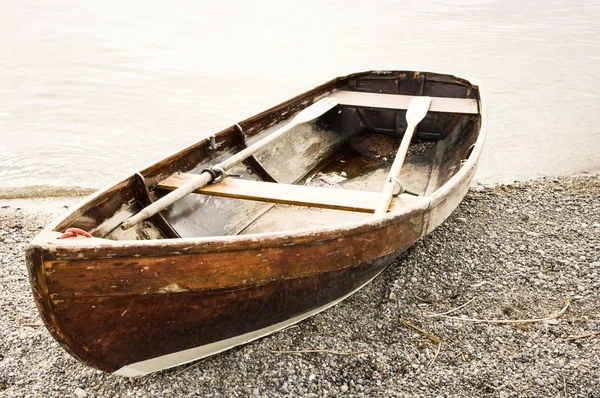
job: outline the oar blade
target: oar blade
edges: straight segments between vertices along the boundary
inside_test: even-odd
[[[419,123],[426,115],[430,106],[431,102],[431,97],[427,97],[417,97],[412,99],[409,105],[406,115],[406,120],[409,125],[415,125]]]
[[[333,108],[338,105],[338,100],[334,98],[329,97],[325,97],[313,104],[303,110],[294,117],[293,122],[296,124],[308,122],[317,118],[324,114]]]

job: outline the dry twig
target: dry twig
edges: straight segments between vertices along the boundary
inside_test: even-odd
[[[441,349],[441,339],[422,329],[416,326],[405,320],[401,319],[401,321],[404,325],[417,331],[423,334],[433,342],[437,344],[437,348],[435,353],[431,361],[429,362],[428,367],[430,367],[437,358]]]
[[[456,311],[463,308],[469,304],[476,299],[478,298],[476,297],[473,298],[460,306],[445,312],[441,313],[432,313],[428,311],[423,311],[427,313],[426,317],[435,317],[448,314]]]
[[[309,349],[307,350],[270,350],[270,352],[278,354],[289,354],[312,353],[325,353],[335,355],[340,355],[345,356],[362,354],[367,352],[366,350],[343,352],[325,349],[320,350],[318,349]]]
[[[42,323],[36,322],[38,323],[32,323],[26,322],[22,319],[19,319],[18,321],[21,326],[28,327],[41,327],[45,325]]]
[[[433,303],[433,300],[422,298],[416,295],[413,295],[413,298],[418,301],[422,303],[431,304]]]
[[[570,341],[575,340],[588,338],[600,335],[600,330],[598,331],[586,333],[579,335],[574,335],[568,336],[567,338],[561,339],[564,341]]]
[[[448,319],[469,322],[480,323],[501,324],[514,323],[518,324],[529,323],[541,322],[550,320],[555,319],[561,316],[566,310],[569,306],[570,303],[565,299],[563,308],[561,310],[546,317],[542,318],[524,319],[514,320],[506,319],[508,320],[498,319],[487,319],[465,318],[453,316],[441,315],[436,316]]]

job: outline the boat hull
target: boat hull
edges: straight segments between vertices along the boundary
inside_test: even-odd
[[[165,159],[97,194],[40,234],[27,249],[27,263],[34,297],[42,318],[50,332],[69,353],[87,365],[122,376],[137,376],[179,365],[211,355],[266,335],[322,311],[349,296],[374,278],[402,252],[442,223],[458,205],[468,190],[482,149],[485,132],[485,116],[479,100],[480,114],[474,116],[458,115],[433,115],[423,138],[433,135],[440,140],[432,156],[433,165],[425,170],[422,196],[399,195],[393,210],[384,215],[316,227],[239,235],[235,232],[206,235],[199,229],[210,222],[226,225],[240,214],[238,204],[220,208],[197,202],[198,198],[186,198],[193,206],[182,203],[176,215],[165,211],[163,224],[173,224],[180,232],[182,219],[187,223],[189,237],[162,236],[170,239],[112,240],[98,233],[116,229],[123,219],[157,197],[156,185],[174,173],[193,171],[200,159],[209,158],[210,141],[199,143]],[[391,94],[410,75],[422,90],[425,79],[435,94],[478,98],[479,89],[462,79],[446,75],[394,72],[390,75],[373,72],[339,78],[243,122],[245,132],[236,133],[233,127],[217,134],[218,144],[233,152],[245,133],[251,137],[288,119],[290,114],[306,107],[308,103],[341,87],[358,89],[368,83],[369,89],[386,88]],[[357,132],[365,126],[374,131],[402,131],[399,114],[364,110],[337,113],[340,130]],[[313,160],[283,183],[299,181],[317,164],[334,153],[322,154],[313,148],[302,156]],[[89,223],[94,229],[93,238],[56,240],[67,227],[83,228]],[[272,170],[275,161],[266,156],[246,166]]]
[[[256,338],[309,316],[334,304],[369,281],[422,235],[427,205],[424,201],[422,207],[379,223],[354,227],[333,229],[320,235],[298,233],[265,246],[269,238],[257,239],[254,246],[236,246],[235,241],[228,245],[197,245],[183,241],[154,248],[153,256],[142,256],[133,248],[121,251],[123,255],[106,256],[92,247],[81,247],[75,258],[65,259],[65,249],[59,248],[52,253],[33,247],[29,250],[29,267],[35,295],[46,325],[71,354],[87,364],[102,370],[127,375],[138,375],[181,364],[182,358],[173,357],[168,361],[154,359],[194,348],[206,347],[185,358],[183,363],[213,354],[252,339],[248,334],[254,332]],[[228,339],[232,344],[213,344]],[[144,365],[135,367],[141,361]]]

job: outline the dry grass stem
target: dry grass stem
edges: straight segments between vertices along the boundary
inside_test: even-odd
[[[416,295],[413,295],[413,298],[418,301],[422,303],[431,304],[433,303],[433,300],[422,298]]]
[[[29,323],[31,322],[26,322],[22,319],[19,319],[18,321],[21,326],[28,327],[41,327],[45,325],[42,323],[37,322]]]
[[[345,352],[341,352],[332,350],[322,349],[323,350],[314,349],[310,349],[308,350],[270,350],[270,352],[278,354],[289,354],[312,353],[325,353],[335,355],[339,355],[346,356],[362,354],[368,352],[365,350]]]
[[[517,329],[524,331],[529,331],[529,327],[524,325],[518,324],[520,323],[516,323],[512,326],[515,327]]]
[[[423,334],[433,342],[437,344],[437,348],[435,353],[428,365],[428,367],[431,367],[434,362],[437,358],[441,349],[441,339],[422,329],[416,326],[405,320],[401,319],[401,321],[404,325],[417,331]]]
[[[569,337],[563,339],[563,341],[569,341],[594,337],[598,335],[600,335],[600,331],[596,331],[594,332],[585,333],[583,334],[579,335],[575,335],[567,336]]]
[[[506,319],[508,320],[498,319],[487,319],[467,318],[457,317],[455,316],[439,315],[436,317],[441,317],[447,319],[469,322],[479,323],[500,324],[505,324],[509,323],[518,324],[530,323],[541,322],[550,320],[555,319],[561,316],[568,308],[570,303],[565,299],[563,307],[561,310],[546,317],[542,318],[522,319],[516,320]]]
[[[437,358],[440,352],[441,348],[441,339],[440,342],[439,342],[435,353],[431,361],[429,362],[428,367],[431,367],[434,362]]]
[[[463,308],[469,304],[476,299],[478,298],[476,297],[473,298],[460,306],[445,312],[441,313],[432,313],[428,311],[423,311],[427,313],[426,317],[434,317],[448,314],[454,312]]]

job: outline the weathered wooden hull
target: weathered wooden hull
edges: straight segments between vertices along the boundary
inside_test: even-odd
[[[53,314],[47,323],[54,333],[71,352],[83,362],[108,372],[120,372],[127,375],[138,375],[154,369],[136,368],[131,364],[228,339],[283,322],[287,320],[326,306],[362,286],[380,272],[400,253],[416,241],[422,234],[425,207],[383,223],[331,231],[327,234],[301,234],[254,244],[232,242],[206,248],[194,242],[177,242],[160,249],[150,248],[152,256],[140,255],[139,250],[109,257],[93,248],[81,248],[82,258],[63,260],[60,248],[53,254],[31,249],[29,256],[30,270],[35,277],[34,290],[43,314]]]
[[[45,230],[27,249],[27,260],[33,292],[43,320],[54,337],[74,356],[84,363],[104,371],[126,376],[137,376],[202,358],[263,336],[306,318],[338,302],[369,282],[403,251],[442,222],[466,194],[482,148],[485,122],[482,118],[481,127],[468,146],[448,153],[466,161],[450,179],[428,196],[411,199],[402,207],[381,217],[318,228],[256,234],[135,241],[114,241],[98,238],[57,241],[58,229],[77,219],[72,214]],[[132,193],[117,194],[119,187],[124,189],[132,184],[130,178],[97,195],[80,208],[101,221],[100,210],[118,207],[108,202]],[[145,174],[156,181],[155,175],[165,176],[165,172],[151,167]],[[174,162],[186,163],[176,155]]]

